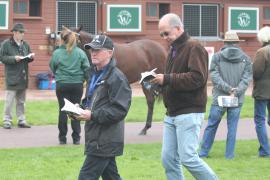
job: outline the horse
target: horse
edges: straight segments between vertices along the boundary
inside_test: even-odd
[[[137,40],[129,43],[123,44],[114,43],[114,56],[117,62],[117,66],[126,76],[130,84],[139,81],[141,77],[141,73],[152,70],[152,69],[157,68],[155,73],[164,73],[165,66],[166,62],[167,52],[165,48],[162,45],[155,41],[147,39],[140,39],[142,40]],[[148,109],[146,123],[144,127],[139,134],[142,135],[146,135],[148,130],[152,125],[152,120],[154,105],[156,98],[155,94],[148,90],[143,86],[142,87],[143,92],[146,98]],[[78,33],[78,41],[77,45],[86,52],[91,64],[91,57],[89,51],[85,50],[84,47],[85,44],[91,42],[94,35],[84,31],[80,28],[76,28],[78,29],[72,30]]]

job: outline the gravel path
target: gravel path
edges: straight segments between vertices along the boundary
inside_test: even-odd
[[[16,148],[35,147],[58,146],[58,137],[57,139],[58,130],[56,125],[49,125],[47,126],[33,126],[29,129],[23,129],[15,127],[9,130],[0,128],[0,148]],[[153,123],[152,128],[148,132],[148,134],[144,136],[138,135],[138,134],[143,127],[145,123],[126,123],[125,130],[125,144],[138,144],[149,143],[162,142],[162,134],[163,126],[161,122]],[[238,140],[257,139],[253,121],[251,120],[243,120],[239,121],[237,137]],[[216,140],[225,140],[227,131],[226,120],[222,120],[218,129],[216,136]],[[69,127],[68,135],[67,138],[68,144],[72,144],[71,132],[71,128]],[[82,139],[81,143],[84,143],[84,130],[82,124]],[[207,122],[205,121],[203,125],[200,137],[202,137],[202,134]],[[269,136],[270,134],[269,128],[267,128]]]

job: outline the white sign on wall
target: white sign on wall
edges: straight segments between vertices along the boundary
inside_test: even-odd
[[[208,67],[210,70],[210,66],[211,64],[212,58],[215,52],[214,51],[214,47],[205,47],[205,48],[208,53]]]

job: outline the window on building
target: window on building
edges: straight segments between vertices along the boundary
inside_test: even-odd
[[[156,18],[160,18],[164,15],[170,12],[169,11],[170,4],[164,3],[152,3],[150,2],[146,4],[146,15],[149,17]]]
[[[6,30],[8,29],[9,19],[9,2],[7,1],[0,1],[0,30]]]
[[[264,20],[270,20],[270,7],[265,7],[263,8]]]
[[[157,9],[157,3],[147,3],[146,12],[147,16],[152,17],[157,17],[158,13],[157,15],[157,11],[158,7]]]
[[[184,20],[183,20],[185,31],[187,31],[191,36],[204,37],[218,37],[218,5],[197,4],[185,4],[183,8],[183,14]]]
[[[96,2],[83,0],[75,1],[77,0],[69,1],[64,1],[58,0],[57,5],[57,23],[58,31],[61,31],[63,25],[67,27],[78,27],[82,25],[83,26],[83,30],[90,33],[96,34],[96,27],[97,7]]]
[[[14,8],[13,8],[15,16],[18,15],[28,16],[33,17],[40,17],[41,15],[41,6],[42,0],[14,0]]]

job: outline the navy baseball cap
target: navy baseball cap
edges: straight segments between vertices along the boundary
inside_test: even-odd
[[[90,43],[84,45],[84,48],[87,49],[101,49],[103,48],[113,50],[114,46],[111,38],[105,35],[96,35]]]

